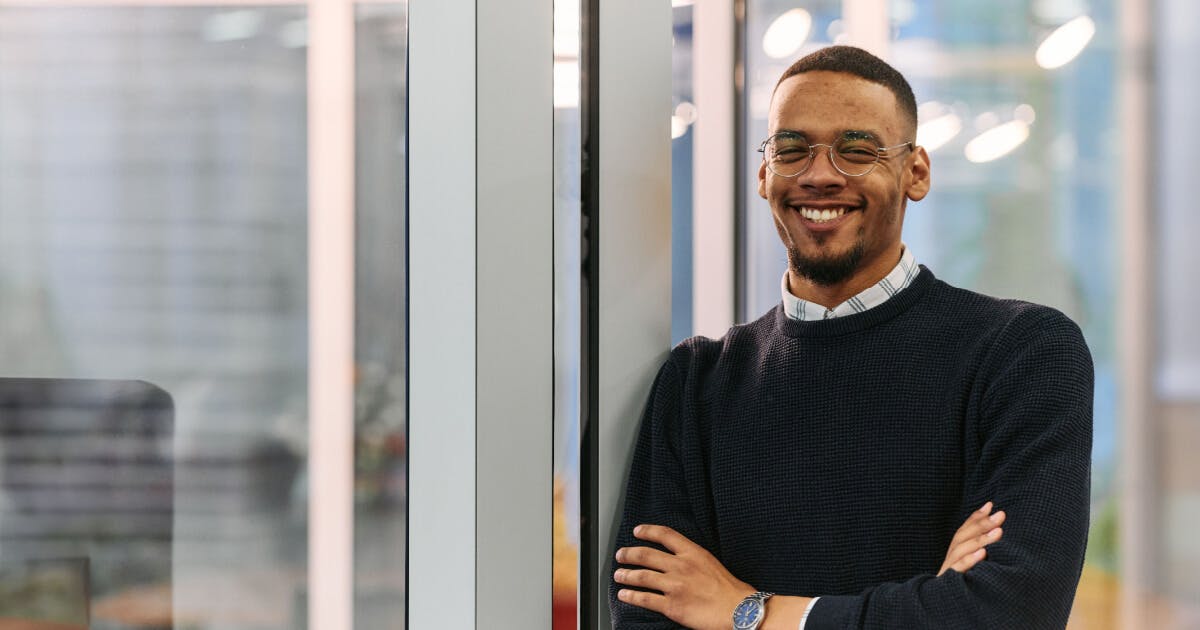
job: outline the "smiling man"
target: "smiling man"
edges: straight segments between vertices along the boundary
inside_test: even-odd
[[[733,327],[722,339],[692,338],[675,347],[655,380],[635,449],[610,588],[610,607],[616,628],[856,629],[863,628],[1063,628],[1066,623],[1082,566],[1089,514],[1092,380],[1091,358],[1077,325],[1053,308],[976,294],[939,281],[900,240],[907,202],[922,200],[930,189],[930,157],[915,141],[917,107],[909,84],[895,69],[861,49],[835,45],[798,60],[781,78],[772,100],[758,183],[789,255],[779,305],[752,323]],[[996,526],[1007,515],[1002,539]]]

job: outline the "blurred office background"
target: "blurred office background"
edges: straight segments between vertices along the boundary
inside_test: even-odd
[[[129,2],[107,6],[83,0],[0,0],[0,378],[150,384],[171,397],[172,421],[151,431],[136,423],[50,424],[51,431],[5,430],[0,489],[0,614],[79,624],[81,597],[92,628],[294,629],[312,626],[310,603],[330,581],[345,577],[356,629],[405,628],[407,582],[408,499],[408,121],[409,3],[383,0],[321,2]],[[1189,185],[1200,141],[1194,59],[1200,58],[1200,5],[1189,0],[1022,0],[1016,3],[945,0],[672,0],[673,102],[662,114],[671,189],[671,341],[752,318],[775,303],[784,259],[764,201],[755,194],[755,159],[775,78],[794,58],[833,42],[868,44],[910,77],[922,108],[918,138],[934,159],[934,192],[909,210],[904,241],[941,277],[963,287],[1055,305],[1081,324],[1097,365],[1091,541],[1071,628],[1200,628],[1200,458],[1200,331],[1200,292],[1191,280],[1200,263]],[[577,628],[580,597],[582,426],[585,404],[583,243],[586,14],[580,0],[554,0],[554,322],[553,571],[554,628]],[[344,509],[351,547],[348,577],[310,556],[317,520]],[[344,504],[313,504],[329,451],[343,434],[353,458]],[[331,328],[351,335],[352,375],[318,356]],[[148,476],[171,485],[169,501],[138,500]],[[342,413],[317,412],[329,394],[352,402]],[[345,205],[327,204],[327,181],[343,185]],[[319,6],[341,6],[341,22],[314,19]],[[347,274],[323,279],[347,251],[354,255]],[[330,136],[354,148],[349,160],[322,142]],[[324,100],[340,88],[348,99],[332,111]],[[61,595],[42,603],[29,584]],[[84,403],[98,414],[114,402]],[[88,587],[75,586],[82,565]]]

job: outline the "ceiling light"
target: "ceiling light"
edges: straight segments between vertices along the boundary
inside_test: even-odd
[[[1055,29],[1039,46],[1036,52],[1035,59],[1039,66],[1046,69],[1052,69],[1060,67],[1068,63],[1080,54],[1095,34],[1095,22],[1086,15],[1082,15],[1069,21]]]
[[[1010,153],[1027,140],[1030,132],[1028,123],[1018,120],[1012,120],[987,130],[977,136],[967,143],[964,149],[965,156],[970,162],[981,163],[992,161]]]
[[[944,145],[959,134],[962,129],[962,122],[958,115],[951,112],[922,123],[917,127],[916,143],[924,147],[929,152],[933,152]]]
[[[788,11],[777,17],[770,25],[763,36],[762,45],[764,51],[769,57],[777,59],[788,58],[797,52],[808,37],[812,24],[812,17],[805,9],[796,8]]]

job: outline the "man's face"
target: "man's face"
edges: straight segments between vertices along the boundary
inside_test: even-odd
[[[866,175],[854,177],[839,172],[831,163],[827,147],[820,146],[809,169],[790,179],[776,174],[762,164],[759,170],[759,194],[770,203],[779,235],[787,249],[792,273],[824,286],[848,286],[873,282],[887,274],[899,260],[902,222],[907,200],[922,200],[929,188],[929,158],[923,148],[892,150]],[[883,148],[914,141],[912,123],[905,120],[893,94],[886,87],[849,74],[815,70],[790,77],[779,85],[773,98],[769,116],[769,135],[790,131],[812,144],[833,144],[844,137],[856,138],[868,133]]]

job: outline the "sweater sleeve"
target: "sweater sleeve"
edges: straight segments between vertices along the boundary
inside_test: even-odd
[[[665,551],[662,547],[633,538],[632,529],[637,525],[647,523],[669,526],[706,549],[716,550],[713,528],[698,521],[696,514],[708,511],[695,501],[705,501],[708,495],[705,477],[699,468],[683,463],[697,459],[692,452],[696,443],[691,428],[682,426],[684,414],[680,412],[682,395],[681,374],[672,357],[661,368],[656,378],[642,419],[627,483],[623,515],[618,530],[614,549],[627,546],[652,546]],[[608,596],[613,629],[664,630],[683,627],[660,614],[621,602],[615,597],[619,587],[609,573]],[[631,565],[620,565],[614,562],[612,569]]]
[[[987,558],[964,574],[951,570],[941,575],[919,575],[901,583],[881,583],[856,595],[822,596],[808,618],[807,630],[963,628],[1062,628],[1066,625],[1083,564],[1089,518],[1093,370],[1091,358],[1078,327],[1058,311],[1032,307],[1015,317],[1000,335],[980,370],[981,393],[968,414],[966,436],[976,457],[965,460],[962,518],[990,499],[1007,515],[1002,539],[988,547]]]

